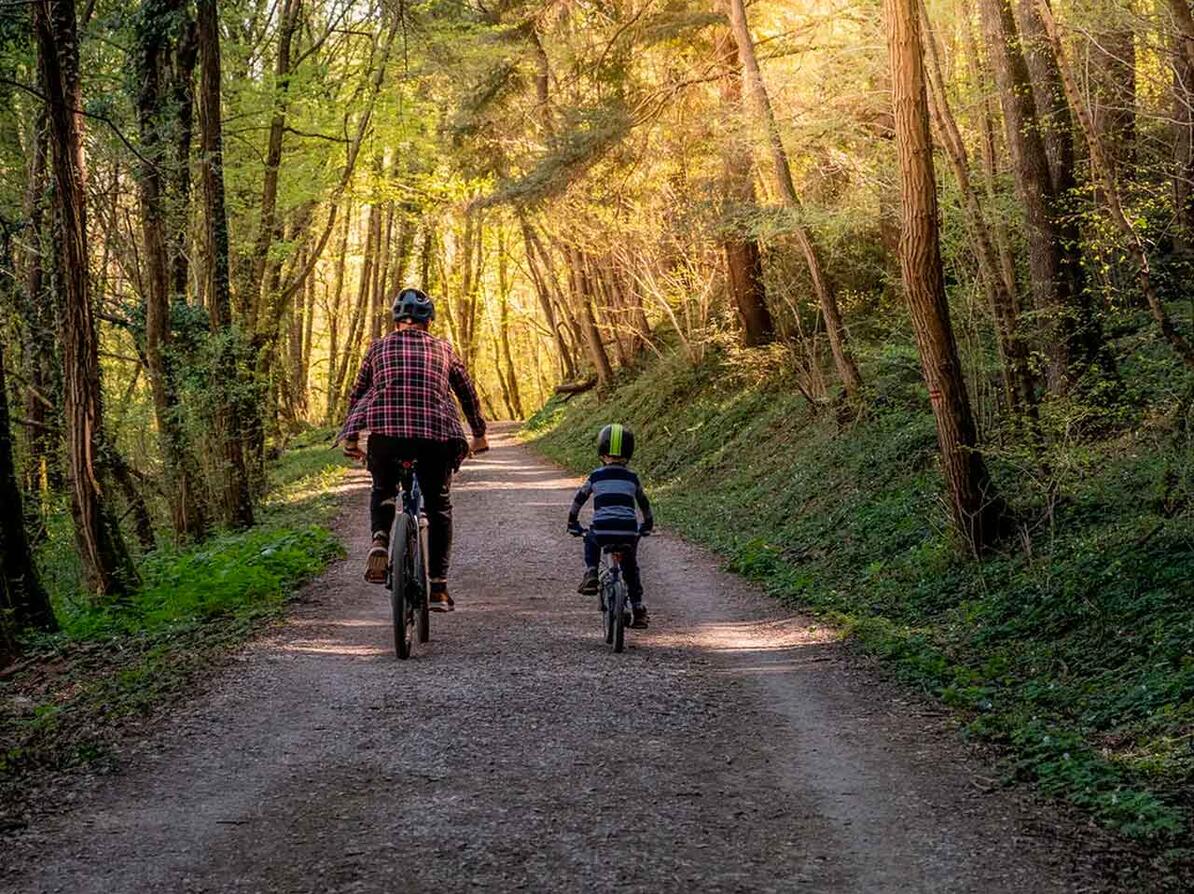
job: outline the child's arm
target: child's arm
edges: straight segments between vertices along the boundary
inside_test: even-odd
[[[577,491],[574,497],[569,513],[567,526],[569,531],[579,530],[579,514],[582,508],[591,496],[592,490],[591,478],[587,478]]]
[[[643,520],[640,529],[640,533],[648,533],[653,530],[654,524],[653,514],[649,500],[640,482],[636,480],[636,500],[642,514]]]

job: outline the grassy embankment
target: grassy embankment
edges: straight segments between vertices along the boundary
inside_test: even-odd
[[[634,426],[641,445],[634,464],[649,486],[662,524],[721,552],[733,570],[764,583],[774,595],[829,619],[861,647],[888,660],[901,677],[932,692],[964,714],[969,734],[1007,746],[1010,771],[1086,809],[1104,823],[1161,850],[1190,846],[1194,783],[1194,467],[1191,383],[1167,374],[1151,393],[1132,396],[1135,418],[1119,419],[1119,432],[1092,443],[1074,442],[1050,451],[1048,480],[1026,470],[1039,467],[1014,451],[993,450],[994,473],[1025,527],[1021,538],[981,565],[962,556],[950,538],[935,459],[935,430],[912,353],[870,371],[871,398],[865,418],[842,425],[830,409],[814,413],[781,371],[782,355],[727,358],[716,353],[695,369],[678,358],[658,361],[601,401],[592,393],[546,406],[528,424],[528,436],[545,454],[579,472],[594,466],[594,435],[602,423],[618,420]]]
[[[79,595],[79,572],[65,506],[38,552],[38,561],[53,597],[62,632],[28,643],[28,665],[0,680],[0,824],[20,822],[19,786],[29,773],[89,762],[104,754],[122,726],[147,714],[279,612],[296,587],[320,573],[342,549],[326,526],[337,505],[331,489],[344,474],[346,462],[327,446],[328,432],[314,431],[296,441],[270,469],[269,494],[259,512],[259,525],[246,532],[221,532],[201,544],[186,548],[162,547],[139,560],[143,584],[125,603],[99,607]]]

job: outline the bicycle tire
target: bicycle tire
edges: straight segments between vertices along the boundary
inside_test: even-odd
[[[601,602],[603,625],[603,631],[606,644],[612,644],[614,635],[613,622],[614,615],[612,611],[613,599],[614,585],[611,583],[604,586],[601,598]]]
[[[615,593],[611,612],[613,632],[612,645],[615,653],[620,653],[624,650],[625,624],[625,610],[627,595],[626,584],[620,580],[615,585]]]
[[[391,538],[391,597],[392,619],[396,656],[403,661],[410,657],[413,645],[413,619],[408,597],[413,585],[413,553],[411,547],[410,517],[400,511],[396,516]]]
[[[426,529],[420,526],[415,541],[417,545],[417,553],[415,581],[418,589],[416,621],[416,633],[418,642],[424,644],[428,642],[430,638],[429,581],[427,571],[427,546]]]

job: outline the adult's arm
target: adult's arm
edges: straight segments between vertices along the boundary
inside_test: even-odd
[[[568,517],[568,527],[573,528],[579,524],[579,513],[592,494],[592,483],[590,478],[586,478],[574,496],[570,509]]]

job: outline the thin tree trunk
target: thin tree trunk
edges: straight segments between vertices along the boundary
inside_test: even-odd
[[[736,42],[746,81],[754,100],[758,115],[767,133],[777,185],[785,206],[797,214],[801,209],[801,203],[796,192],[787,155],[757,60],[742,0],[725,0],[729,8],[731,26]],[[808,230],[798,222],[794,222],[792,232],[804,258],[825,322],[826,330],[837,371],[848,396],[855,399],[861,392],[862,380],[848,345],[844,326],[834,290],[821,264],[819,253]]]
[[[500,312],[498,330],[501,363],[504,363],[511,406],[515,419],[521,419],[525,416],[511,347],[509,309],[509,298],[510,284],[507,266],[508,262],[504,243],[499,245],[498,263]]]
[[[338,378],[340,319],[343,301],[343,293],[347,256],[347,250],[353,212],[350,204],[344,215],[343,232],[337,254],[333,286],[328,300],[329,348],[326,393],[325,424],[330,425],[334,424],[339,410],[338,401],[340,383]]]
[[[936,424],[943,471],[951,496],[951,506],[955,527],[975,555],[985,552],[1001,534],[1004,508],[996,493],[981,453],[977,450],[977,435],[950,319],[939,246],[937,197],[917,7],[918,0],[884,0],[893,89],[893,104],[902,200],[900,255],[904,289],[915,331]]]
[[[575,249],[569,252],[569,278],[574,301],[580,306],[584,322],[584,332],[587,348],[600,386],[604,387],[610,383],[613,377],[613,371],[597,324],[587,283],[585,258],[582,251]]]
[[[197,19],[201,74],[200,92],[201,172],[205,204],[204,220],[206,231],[208,268],[205,272],[209,313],[213,329],[219,341],[212,376],[215,409],[214,430],[223,462],[221,471],[222,513],[225,523],[235,528],[248,528],[255,522],[252,492],[244,451],[245,384],[237,359],[240,336],[233,326],[230,287],[230,249],[225,197],[222,142],[222,122],[220,101],[221,65],[217,0],[197,0]]]
[[[143,551],[147,553],[155,549],[156,541],[153,523],[145,498],[133,472],[125,458],[115,450],[111,450],[109,456],[112,476],[116,485],[123,493],[128,506],[127,515],[131,517],[132,528],[138,543]]]
[[[185,216],[176,209],[185,206],[187,197],[170,188],[184,178],[172,169],[180,162],[169,154],[181,126],[177,110],[171,107],[179,90],[173,83],[179,67],[178,55],[183,52],[191,56],[185,76],[193,70],[193,50],[171,44],[172,21],[184,14],[182,0],[146,0],[137,23],[137,73],[139,80],[137,103],[142,160],[139,176],[145,279],[145,354],[169,493],[168,501],[175,534],[182,540],[201,539],[207,532],[208,524],[202,501],[197,464],[187,442],[178,395],[175,360],[171,354],[171,307],[186,296],[173,293],[177,281],[171,269],[179,263],[170,257],[178,239],[171,230],[184,227]],[[182,285],[185,290],[186,274],[182,272]]]
[[[292,59],[292,42],[299,23],[301,0],[282,0],[278,32],[278,49],[275,61],[273,109],[267,143],[259,220],[252,256],[245,265],[247,275],[240,289],[241,300],[244,304],[248,332],[255,332],[264,299],[262,291],[264,286],[271,245],[277,228],[277,209],[278,187],[288,106]]]
[[[56,335],[59,302],[50,287],[43,258],[52,252],[46,218],[48,187],[48,137],[45,109],[39,112],[34,126],[26,193],[24,198],[25,242],[28,247],[23,258],[22,291],[24,327],[22,352],[23,368],[26,381],[24,391],[24,414],[31,424],[25,428],[27,457],[26,489],[40,492],[44,498],[61,483],[59,436],[61,431],[61,374],[58,368],[58,339]]]
[[[757,202],[752,171],[751,154],[748,144],[739,137],[730,126],[722,142],[723,175],[725,206],[723,210],[723,226],[727,229],[722,244],[726,264],[727,284],[743,328],[743,342],[748,348],[763,345],[775,340],[774,323],[767,304],[761,255],[757,239],[740,236],[734,231],[740,227],[732,219],[738,208],[752,208]],[[720,96],[722,115],[732,124],[742,106],[742,72],[737,46],[732,34],[728,31],[719,38],[718,54],[723,60],[724,73]]]
[[[989,93],[985,93],[981,100],[981,110],[977,116],[980,134],[980,157],[982,161],[985,192],[989,201],[994,202],[999,195],[998,178],[1000,167],[997,154],[997,143],[993,109]],[[1017,316],[1022,308],[1018,299],[1017,276],[1010,234],[1002,214],[995,213],[992,228],[992,232],[999,258],[1002,277],[1008,293],[1017,299]],[[968,0],[963,0],[962,11],[965,24],[963,31],[966,55],[972,79],[975,84],[991,83],[991,74],[988,58],[980,52],[973,28],[973,12]]]
[[[82,99],[80,90],[78,45],[74,3],[69,0],[36,0],[32,3],[33,21],[38,47],[38,62],[47,105],[55,196],[60,222],[61,271],[65,300],[62,339],[68,455],[71,468],[71,496],[76,538],[87,584],[94,594],[104,597],[124,596],[135,584],[138,577],[100,482],[105,470],[103,418],[97,338],[89,285],[82,129]]]

